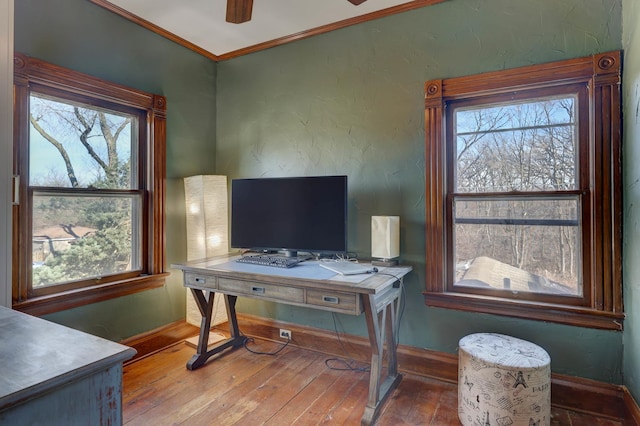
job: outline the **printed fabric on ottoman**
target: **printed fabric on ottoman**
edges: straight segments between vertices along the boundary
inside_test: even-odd
[[[546,351],[533,343],[506,335],[490,333],[476,333],[462,338],[459,342],[458,415],[463,426],[544,426],[550,424],[551,391],[550,384],[550,357]]]

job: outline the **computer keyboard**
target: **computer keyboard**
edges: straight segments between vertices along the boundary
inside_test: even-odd
[[[237,262],[244,263],[261,265],[266,266],[270,266],[284,268],[289,268],[294,266],[302,261],[303,259],[295,257],[289,257],[274,255],[248,255],[240,258],[236,260]]]

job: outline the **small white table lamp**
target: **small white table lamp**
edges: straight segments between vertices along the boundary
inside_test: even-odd
[[[371,248],[372,264],[376,266],[392,266],[398,264],[397,257],[399,257],[399,216],[371,216]]]

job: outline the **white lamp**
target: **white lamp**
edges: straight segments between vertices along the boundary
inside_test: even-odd
[[[372,264],[376,266],[393,266],[399,262],[395,258],[399,257],[399,223],[400,221],[399,216],[371,216],[371,257],[379,260],[372,260]]]
[[[191,261],[228,253],[228,211],[227,180],[226,176],[210,175],[200,175],[184,178],[186,210],[187,260]],[[200,326],[201,315],[189,290],[187,290],[187,323]],[[212,322],[213,326],[227,321],[225,305],[222,298],[216,297]]]

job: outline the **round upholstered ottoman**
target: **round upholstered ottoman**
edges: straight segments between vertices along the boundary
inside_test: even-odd
[[[505,426],[530,425],[541,426],[550,424],[551,389],[550,384],[550,357],[546,351],[533,343],[506,335],[489,333],[478,333],[464,337],[459,341],[458,414],[461,423],[466,426],[477,425]]]

